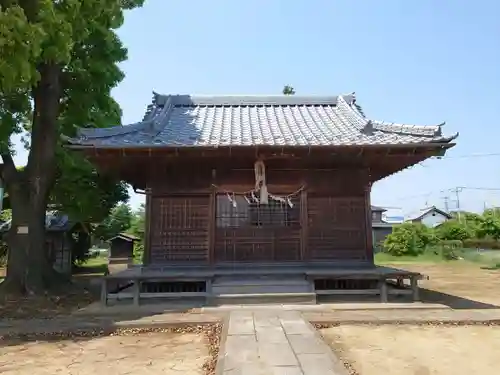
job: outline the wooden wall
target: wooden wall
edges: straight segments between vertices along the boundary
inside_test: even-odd
[[[369,205],[369,179],[365,169],[312,170],[290,170],[270,169],[266,171],[268,188],[271,193],[282,196],[298,191],[291,199],[292,205],[272,203],[265,207],[251,204],[251,196],[234,195],[225,192],[243,192],[251,189],[254,184],[254,173],[252,169],[244,170],[202,170],[192,173],[192,169],[186,172],[176,171],[175,176],[150,181],[151,192],[147,202],[150,208],[148,238],[146,242],[149,252],[146,258],[151,263],[187,262],[196,263],[253,262],[346,261],[372,261],[371,216]]]

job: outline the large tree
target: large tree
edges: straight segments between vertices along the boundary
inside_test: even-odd
[[[120,108],[110,95],[110,91],[124,78],[117,64],[126,59],[126,51],[115,32],[123,23],[123,11],[142,5],[143,0],[0,0],[0,153],[4,164],[1,175],[9,195],[12,209],[12,229],[8,239],[9,253],[7,276],[1,287],[11,291],[34,293],[42,293],[61,282],[48,262],[44,245],[45,223],[45,214],[51,190],[61,169],[64,158],[58,156],[66,152],[60,145],[60,134],[73,135],[76,126],[106,126],[118,121],[120,116]],[[22,170],[17,170],[13,160],[13,151],[10,136],[25,131],[29,132],[29,150],[27,166]]]

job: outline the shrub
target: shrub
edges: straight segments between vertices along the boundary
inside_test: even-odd
[[[133,257],[136,262],[142,263],[143,259],[144,250],[144,246],[142,242],[143,241],[138,241],[134,243],[133,253]]]
[[[455,260],[459,259],[459,257],[456,252],[457,250],[462,248],[464,246],[463,245],[462,241],[458,240],[443,240],[445,241],[440,241],[439,246],[440,246],[441,256],[446,260]]]
[[[0,239],[0,267],[2,267],[6,266],[7,262],[7,255],[8,247],[6,242]]]
[[[463,242],[459,240],[445,240],[439,242],[439,245],[441,248],[458,249],[463,247]]]
[[[457,220],[450,220],[444,222],[436,228],[436,233],[437,237],[441,240],[459,240],[461,241],[471,237],[472,233],[466,226],[465,222],[461,222]]]
[[[433,231],[429,228],[419,223],[404,223],[394,227],[392,233],[387,236],[384,242],[384,251],[395,256],[402,256],[406,255],[415,256],[422,254],[428,246],[435,242],[435,237]]]
[[[500,241],[490,238],[482,238],[480,239],[467,239],[463,241],[463,247],[468,248],[473,248],[492,249],[496,250],[500,249]]]

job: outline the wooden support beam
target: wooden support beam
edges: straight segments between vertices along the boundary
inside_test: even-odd
[[[306,187],[301,191],[300,204],[301,204],[300,211],[301,235],[301,260],[306,261],[309,259],[309,250],[307,245],[308,241],[308,207],[307,200],[308,196]]]
[[[145,217],[145,226],[144,249],[143,258],[142,260],[144,265],[149,265],[151,261],[151,242],[152,210],[152,191],[150,188],[146,188],[146,194]]]
[[[212,186],[210,196],[209,207],[209,211],[208,216],[209,214],[208,225],[208,260],[209,264],[214,264],[215,260],[215,240],[216,218],[216,204],[217,194],[215,186]]]
[[[106,277],[102,277],[101,280],[101,303],[103,306],[107,306],[108,296],[108,288],[107,281]]]
[[[380,298],[382,303],[387,303],[388,301],[388,286],[385,279],[381,279],[379,282],[380,294]]]
[[[140,291],[141,281],[137,278],[133,280],[133,302],[134,306],[139,306],[140,304]]]
[[[374,261],[373,236],[372,222],[371,199],[370,195],[371,193],[371,184],[369,181],[365,186],[364,198],[365,202],[365,222],[366,252],[367,258],[372,264]]]
[[[417,277],[414,277],[414,276],[410,278],[410,281],[412,293],[413,301],[419,301],[419,292],[418,281]]]

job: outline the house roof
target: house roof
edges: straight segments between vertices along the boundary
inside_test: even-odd
[[[133,235],[125,233],[119,233],[118,235],[110,239],[109,241],[112,241],[116,239],[120,239],[131,242],[140,240],[141,239]]]
[[[449,142],[456,138],[458,134],[447,137],[442,135],[441,128],[444,123],[436,126],[422,126],[382,122],[366,119],[356,108],[354,94],[334,96],[216,96],[166,95],[154,93],[152,104],[148,106],[146,114],[141,122],[129,125],[95,129],[91,128],[79,129],[75,138],[65,138],[73,147],[86,146],[102,148],[149,147],[188,147],[199,146],[203,147],[232,146],[316,146],[416,144],[434,142]]]
[[[424,216],[429,213],[433,212],[433,211],[442,215],[443,216],[448,217],[446,218],[450,219],[453,217],[449,213],[445,212],[434,206],[430,206],[432,207],[428,207],[420,209],[419,211],[413,212],[407,215],[405,220],[407,221],[411,221],[420,220]]]
[[[55,211],[46,213],[46,230],[56,232],[65,232],[71,229],[76,224],[70,220],[68,215]],[[11,220],[8,220],[0,224],[0,232],[5,232],[11,229]]]

